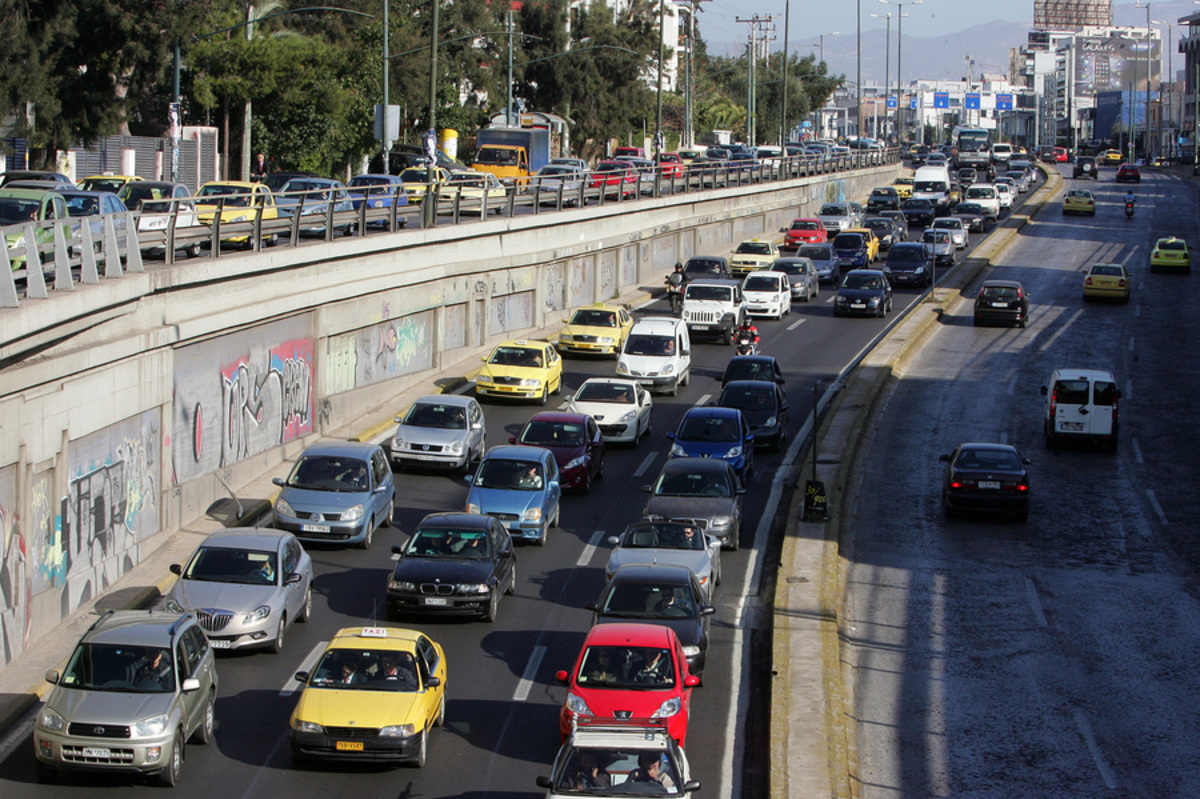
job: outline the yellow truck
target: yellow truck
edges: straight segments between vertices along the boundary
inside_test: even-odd
[[[522,185],[551,159],[551,138],[549,129],[540,128],[488,127],[477,131],[476,138],[477,148],[472,170],[491,173],[507,185]]]

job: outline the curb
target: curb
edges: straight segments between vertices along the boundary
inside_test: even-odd
[[[359,442],[366,442],[375,438],[395,424],[394,417],[402,414],[402,412],[389,414],[385,419],[367,428],[350,439]],[[442,394],[462,394],[471,384],[466,376],[453,376],[439,381],[438,385]]]

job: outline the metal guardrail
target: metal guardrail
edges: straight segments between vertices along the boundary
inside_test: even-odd
[[[900,161],[899,149],[861,150],[835,156],[807,155],[772,158],[752,162],[718,161],[684,165],[658,164],[649,172],[634,171],[611,182],[618,173],[588,172],[549,178],[530,177],[506,188],[504,199],[493,199],[486,190],[476,197],[457,186],[431,185],[424,197],[416,201],[398,183],[385,194],[369,194],[365,186],[343,189],[344,199],[322,198],[312,189],[278,196],[298,196],[300,201],[280,217],[278,206],[249,206],[239,221],[221,221],[227,197],[210,198],[204,205],[217,205],[212,224],[179,225],[180,216],[194,216],[196,200],[170,200],[169,211],[154,213],[168,217],[163,229],[138,231],[140,212],[101,216],[102,234],[97,242],[91,231],[95,217],[74,217],[68,222],[78,228],[68,237],[63,219],[0,228],[0,234],[22,233],[22,243],[0,254],[0,308],[21,308],[21,299],[48,299],[51,291],[72,291],[78,286],[122,277],[125,272],[144,272],[143,253],[162,251],[166,266],[176,264],[180,250],[198,255],[202,247],[219,259],[226,244],[240,244],[254,252],[283,242],[298,247],[304,232],[316,233],[331,242],[338,232],[361,237],[374,227],[392,233],[420,225],[422,205],[431,201],[437,204],[437,216],[459,225],[465,216],[485,220],[493,213],[511,217],[521,213],[541,214],[589,205],[635,202],[639,200],[797,179]],[[324,207],[316,213],[303,212],[314,203]],[[13,270],[13,259],[26,262],[23,269]],[[358,208],[343,207],[358,202]]]

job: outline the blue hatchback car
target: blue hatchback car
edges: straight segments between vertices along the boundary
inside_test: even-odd
[[[286,479],[274,478],[273,483],[282,489],[275,503],[275,527],[291,532],[302,541],[354,544],[363,550],[370,547],[375,529],[391,524],[396,485],[387,458],[381,447],[367,442],[318,442],[304,451]]]
[[[539,546],[544,545],[550,528],[558,526],[562,491],[559,472],[553,453],[546,448],[520,445],[502,445],[491,448],[484,457],[475,473],[465,478],[471,486],[466,502],[466,512],[490,515],[502,522],[513,538],[531,540]]]
[[[408,196],[403,187],[403,181],[396,175],[365,173],[351,178],[346,187],[352,200],[354,210],[359,211],[365,202],[367,209],[367,226],[389,226],[390,219],[386,209],[408,206]],[[400,213],[395,220],[398,227],[405,227],[408,219]]]
[[[737,408],[708,406],[688,409],[675,432],[668,433],[668,438],[674,442],[670,452],[670,458],[683,457],[715,458],[727,461],[743,483],[753,469],[754,437],[748,424],[741,411]]]

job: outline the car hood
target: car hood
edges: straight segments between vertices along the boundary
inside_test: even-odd
[[[636,412],[636,406],[631,404],[595,402],[578,402],[572,401],[569,406],[572,412],[589,415],[598,422],[615,422],[627,414]]]
[[[185,579],[180,578],[170,596],[185,610],[205,609],[212,610],[227,610],[236,613],[247,613],[262,605],[277,607],[279,603],[277,594],[279,587],[269,585],[252,585]]]
[[[299,513],[318,513],[339,512],[358,504],[366,503],[369,499],[369,492],[341,492],[304,489],[285,485],[279,495]]]
[[[755,291],[745,291],[744,295],[748,301],[768,301],[780,296],[780,292],[774,291]],[[798,283],[800,276],[795,276]],[[789,275],[789,284],[792,282]]]
[[[490,560],[439,557],[403,556],[397,562],[393,571],[393,578],[397,580],[406,580],[416,582],[469,583],[485,583],[492,571],[492,564]]]
[[[643,374],[655,375],[662,374],[662,370],[669,365],[677,364],[675,356],[661,356],[641,355],[621,354],[620,360],[628,369]]]
[[[844,297],[851,301],[862,301],[874,298],[882,297],[884,293],[882,289],[850,289],[842,288],[838,290],[838,296]]]
[[[443,446],[457,442],[465,441],[469,431],[464,429],[451,429],[406,425],[400,425],[396,435],[407,442],[439,445]]]
[[[661,564],[683,566],[699,577],[703,577],[711,571],[712,564],[708,550],[685,550],[658,548],[633,548],[619,547],[614,549],[607,564],[606,571],[611,574],[622,566],[633,564],[660,565]]]
[[[175,696],[173,692],[155,693],[122,692],[69,689],[57,686],[47,704],[70,722],[130,725],[144,719],[170,712]]]
[[[423,726],[425,720],[419,716],[424,693],[420,692],[404,692],[362,689],[310,688],[304,690],[294,712],[293,717],[331,727],[341,727],[374,728],[411,723]]]
[[[651,496],[643,511],[643,516],[654,515],[669,518],[705,519],[721,515],[732,515],[735,511],[734,499],[727,497],[699,497]]]
[[[682,691],[675,686],[669,686],[659,689],[653,687],[637,688],[606,688],[584,687],[572,682],[571,691],[582,698],[597,718],[614,718],[619,712],[622,717],[647,719],[661,707],[663,703],[672,697],[690,695],[691,688]]]
[[[675,439],[674,444],[685,450],[688,457],[722,459],[726,452],[740,444],[736,441],[704,442]]]
[[[484,488],[472,485],[466,502],[477,504],[483,514],[494,513],[504,513],[521,514],[528,508],[542,507],[545,500],[545,490],[526,491],[507,489]]]

